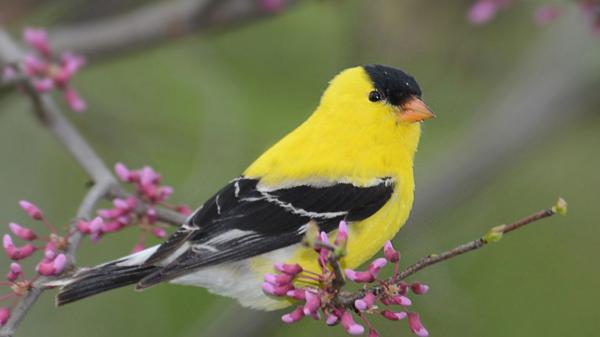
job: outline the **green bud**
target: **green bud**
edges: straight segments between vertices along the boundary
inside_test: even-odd
[[[307,226],[307,230],[303,239],[303,243],[308,246],[310,247],[314,247],[315,241],[318,238],[319,234],[319,228],[316,222],[312,221],[310,221]]]
[[[559,198],[555,205],[555,206],[552,207],[552,211],[562,216],[564,216],[568,213],[567,212],[568,209],[566,200],[562,198]]]
[[[491,229],[485,234],[483,238],[486,243],[495,243],[501,240],[503,236],[503,230],[502,232],[503,224],[502,226],[498,226]]]

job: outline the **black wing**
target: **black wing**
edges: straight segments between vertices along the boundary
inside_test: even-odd
[[[144,263],[146,265],[169,262],[165,266],[142,280],[137,287],[142,288],[186,274],[191,270],[224,262],[241,260],[291,245],[301,241],[308,224],[311,220],[315,221],[323,231],[329,232],[335,229],[341,220],[358,221],[367,218],[379,210],[390,198],[394,189],[394,181],[390,178],[380,178],[372,186],[358,187],[350,183],[334,183],[321,186],[304,185],[275,189],[267,189],[260,186],[258,180],[241,177],[232,181],[210,199]],[[176,254],[178,248],[185,251]]]

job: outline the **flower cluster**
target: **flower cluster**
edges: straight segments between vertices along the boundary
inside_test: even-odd
[[[496,17],[498,13],[509,8],[515,2],[510,0],[476,0],[471,6],[468,11],[467,16],[470,22],[474,24],[484,24],[489,22]],[[587,20],[589,22],[593,32],[600,34],[600,0],[578,0],[577,2]],[[547,24],[556,20],[560,17],[563,12],[563,8],[555,4],[545,5],[536,8],[534,15],[534,20],[537,24],[542,25]]]
[[[365,331],[365,327],[354,320],[356,314],[367,327],[369,337],[380,336],[368,319],[368,315],[378,314],[392,321],[407,319],[409,328],[418,336],[428,336],[428,332],[422,324],[418,313],[406,310],[413,304],[408,296],[409,292],[418,295],[428,292],[429,287],[418,282],[410,284],[399,279],[399,269],[400,253],[394,249],[389,240],[384,247],[384,258],[375,259],[364,271],[348,269],[344,271],[346,281],[350,281],[363,285],[362,289],[357,293],[346,292],[341,289],[345,282],[338,261],[346,252],[346,244],[348,237],[347,222],[341,221],[334,243],[330,244],[326,233],[317,234],[317,239],[309,240],[318,230],[309,230],[306,241],[318,252],[318,262],[321,269],[320,273],[307,270],[298,264],[277,263],[273,266],[279,273],[266,275],[262,287],[265,293],[274,296],[287,298],[300,303],[294,310],[282,316],[282,321],[286,323],[294,323],[305,317],[311,317],[319,321],[323,315],[326,324],[330,326],[340,324],[349,335],[362,335]],[[386,280],[378,279],[379,272],[388,264],[392,264],[394,268],[393,276]]]
[[[65,99],[70,108],[77,112],[83,112],[86,108],[86,102],[81,98],[79,94],[70,84],[73,77],[81,68],[85,63],[85,59],[81,56],[77,54],[69,52],[65,52],[57,59],[54,58],[48,37],[47,31],[42,29],[26,28],[24,31],[24,41],[35,51],[26,54],[21,68],[11,64],[3,69],[3,80],[9,80],[17,76],[19,69],[31,80],[34,89],[38,92],[42,93],[49,92],[56,89],[62,92]]]
[[[115,198],[112,203],[113,207],[108,209],[99,209],[97,213],[98,216],[90,221],[80,220],[77,224],[78,231],[90,236],[93,241],[97,241],[106,233],[118,232],[126,227],[137,226],[141,229],[140,239],[133,248],[134,252],[143,250],[145,240],[148,235],[160,238],[165,238],[167,233],[162,224],[157,223],[157,214],[156,209],[157,205],[173,209],[182,214],[188,215],[192,212],[186,205],[176,206],[171,205],[165,202],[173,192],[172,187],[161,185],[161,176],[148,165],[138,170],[131,170],[121,163],[116,163],[115,172],[121,181],[135,186],[136,193],[126,198]]]
[[[0,285],[6,286],[10,289],[9,293],[0,296],[0,301],[13,299],[12,305],[0,307],[0,325],[4,325],[10,317],[11,308],[15,305],[17,299],[27,293],[38,276],[58,276],[64,271],[67,264],[67,258],[65,252],[68,246],[68,239],[70,234],[65,237],[59,235],[55,226],[48,222],[43,213],[37,206],[28,201],[23,200],[18,203],[31,219],[41,222],[51,234],[47,237],[39,236],[33,229],[14,223],[9,223],[9,228],[14,236],[26,243],[20,246],[15,244],[11,235],[6,233],[3,237],[3,247],[6,254],[13,262],[9,265],[9,270],[6,276],[6,282],[0,282]],[[37,251],[43,251],[42,259],[38,262],[36,268],[37,276],[27,280],[23,275],[23,269],[18,261],[31,257]]]

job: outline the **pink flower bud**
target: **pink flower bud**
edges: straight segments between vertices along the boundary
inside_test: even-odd
[[[146,186],[157,184],[159,184],[161,179],[160,175],[149,166],[144,166],[141,171],[140,174],[140,184]]]
[[[320,231],[320,237],[319,237],[321,242],[328,244],[329,242],[329,238],[326,232],[322,231],[321,233]]]
[[[306,299],[305,294],[305,290],[303,289],[292,289],[287,292],[286,295],[291,298],[304,301]]]
[[[338,316],[334,314],[331,314],[327,316],[326,320],[326,324],[329,326],[333,326],[339,323],[339,318]]]
[[[161,200],[165,200],[166,199],[172,195],[174,191],[172,187],[170,186],[163,186],[160,188],[159,197]]]
[[[317,312],[320,308],[321,303],[320,296],[306,289],[305,294],[306,301],[303,309],[304,315],[308,316],[312,315]]]
[[[293,286],[290,284],[282,286],[276,286],[270,283],[266,282],[262,283],[262,288],[265,293],[274,296],[284,296],[286,295],[288,291],[293,289]]]
[[[98,235],[104,233],[111,233],[116,232],[120,230],[124,227],[123,223],[119,221],[111,221],[107,222],[104,222],[100,230],[92,233]]]
[[[79,220],[76,224],[77,229],[83,234],[90,234],[91,232],[91,230],[88,222],[84,220]]]
[[[152,230],[153,235],[158,238],[165,238],[167,234],[166,230],[164,228],[160,227],[154,227]]]
[[[54,87],[54,83],[52,79],[48,78],[44,78],[40,79],[35,79],[32,81],[33,87],[37,92],[41,93],[45,93],[51,91]]]
[[[56,276],[60,274],[64,269],[66,265],[67,260],[65,255],[61,253],[61,254],[57,255],[55,259],[50,261],[44,260],[37,265],[37,270],[40,275],[47,276]]]
[[[498,10],[498,6],[495,0],[479,0],[472,5],[468,12],[468,19],[471,23],[476,24],[483,24],[488,22],[494,18]]]
[[[413,293],[419,295],[427,293],[429,289],[429,286],[426,285],[418,282],[414,282],[410,287]]]
[[[359,310],[360,311],[365,311],[369,309],[374,305],[376,298],[376,297],[372,292],[368,292],[363,298],[359,299],[358,299],[354,302],[355,308]]]
[[[176,211],[181,214],[187,216],[191,215],[192,213],[192,211],[190,207],[186,205],[180,205],[176,207]]]
[[[115,172],[118,177],[124,182],[130,182],[131,180],[131,174],[128,168],[123,164],[119,162],[115,164],[114,169]]]
[[[397,296],[390,297],[386,299],[387,300],[382,302],[387,305],[392,305],[392,304],[404,306],[408,306],[412,305],[412,301],[407,297],[401,295],[397,295]]]
[[[60,253],[62,254],[57,255],[53,262],[54,270],[54,275],[58,275],[63,272],[66,266],[67,260],[65,254]]]
[[[384,310],[382,313],[382,314],[386,319],[394,321],[400,320],[404,319],[407,315],[406,312],[400,311],[402,312],[395,312],[388,310]]]
[[[39,29],[27,27],[24,30],[23,38],[25,42],[45,56],[47,57],[51,57],[51,51],[47,31],[43,29]]]
[[[379,337],[380,335],[377,330],[373,329],[374,328],[369,328],[369,330],[368,337]]]
[[[24,65],[24,70],[26,75],[31,77],[33,76],[37,76],[38,74],[42,74],[46,72],[49,66],[47,62],[40,60],[37,56],[30,54],[26,54],[23,61]]]
[[[360,335],[364,333],[364,327],[356,323],[353,318],[351,313],[347,311],[345,311],[342,315],[341,319],[341,323],[344,328],[348,334],[353,335]]]
[[[144,250],[145,247],[143,242],[139,242],[133,247],[132,252],[133,253],[137,253]]]
[[[274,264],[274,268],[279,271],[286,274],[293,276],[294,276],[302,272],[303,268],[298,264],[289,264],[279,263],[279,262]]]
[[[4,326],[7,322],[10,317],[10,309],[6,307],[2,307],[1,309],[0,307],[0,326]]]
[[[10,230],[18,237],[23,240],[30,241],[37,239],[37,237],[36,233],[32,230],[15,223],[10,223],[9,226]]]
[[[378,274],[383,267],[387,264],[387,260],[384,258],[376,258],[369,266],[369,272],[375,277],[377,277]]]
[[[156,210],[154,207],[148,207],[147,211],[146,212],[146,217],[149,223],[151,224],[155,223],[157,219],[157,215]]]
[[[425,337],[429,335],[428,331],[425,328],[422,324],[420,320],[419,314],[414,312],[410,312],[409,314],[408,312],[408,323],[410,328],[413,332],[416,335],[420,337]]]
[[[334,243],[336,246],[340,246],[345,244],[348,238],[348,228],[347,224],[345,220],[341,220],[339,224],[338,231]]]
[[[13,242],[9,234],[5,234],[3,238],[3,245],[6,253],[9,258],[16,261],[28,257],[34,253],[36,249],[32,244],[28,243],[21,247],[16,247]]]
[[[63,94],[66,101],[69,106],[73,111],[78,112],[82,112],[87,109],[87,105],[85,101],[84,101],[76,90],[71,87],[69,87],[64,90]]]
[[[283,285],[290,284],[293,278],[293,276],[286,274],[275,275],[271,274],[267,274],[263,277],[265,281],[277,286],[281,286]]]
[[[396,263],[399,261],[400,257],[400,253],[394,249],[391,241],[387,241],[384,246],[384,255],[387,260],[388,261],[392,263]]]
[[[100,232],[103,228],[104,226],[104,222],[102,218],[98,216],[97,216],[89,222],[89,228],[91,233],[96,233]]]
[[[9,270],[6,277],[8,281],[13,282],[17,280],[18,278],[22,273],[22,268],[18,263],[14,262],[12,263],[11,264]]]
[[[372,273],[369,272],[355,271],[351,269],[346,269],[345,272],[346,277],[355,282],[360,283],[369,283],[374,282],[375,278]]]
[[[43,214],[39,208],[37,206],[30,202],[25,200],[22,200],[18,202],[20,206],[32,219],[36,220],[40,220],[43,218]]]
[[[57,75],[55,76],[55,80],[64,86],[80,69],[85,63],[85,58],[79,55],[72,53],[64,53],[61,57],[61,68]]]
[[[97,212],[98,216],[99,216],[105,219],[113,219],[118,217],[121,216],[122,210],[114,208],[110,209],[99,209]]]
[[[56,250],[56,245],[51,241],[49,242],[48,242],[44,250],[44,255],[45,259],[49,260],[53,260],[56,256],[57,251]]]
[[[282,321],[288,324],[294,323],[302,319],[304,315],[303,314],[303,308],[302,306],[298,306],[295,310],[289,313],[284,315],[281,317]]]

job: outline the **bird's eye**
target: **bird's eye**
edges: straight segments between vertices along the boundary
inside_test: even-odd
[[[382,95],[379,91],[375,90],[374,90],[369,93],[369,97],[368,97],[371,102],[375,102],[383,100]]]

